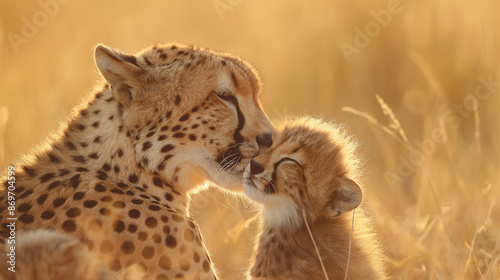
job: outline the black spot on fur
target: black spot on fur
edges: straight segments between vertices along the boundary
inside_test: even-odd
[[[75,231],[77,227],[74,221],[72,220],[66,220],[62,225],[62,229],[66,232],[70,233]]]
[[[63,176],[70,173],[70,170],[66,169],[60,169],[59,172],[58,176]]]
[[[32,207],[31,204],[26,203],[22,203],[24,204],[19,205],[17,209],[18,212],[28,212],[31,208]]]
[[[50,190],[54,189],[55,188],[60,185],[61,182],[59,181],[55,181],[53,182],[49,185],[47,189]]]
[[[106,180],[108,177],[107,173],[104,172],[99,170],[98,172],[97,170],[97,178],[101,180]]]
[[[174,149],[175,146],[171,144],[166,144],[168,145],[163,146],[161,150],[162,153],[165,153],[171,151],[173,149]]]
[[[129,182],[133,183],[137,183],[138,181],[138,177],[134,174],[133,174],[129,176]]]
[[[165,192],[165,197],[168,201],[172,201],[173,199],[173,198],[172,194],[171,194],[167,192],[166,194]]]
[[[82,192],[78,192],[73,195],[73,200],[80,200],[84,197],[84,193]]]
[[[144,142],[142,147],[142,151],[146,151],[147,150],[152,146],[151,142],[147,141],[148,142]]]
[[[84,162],[84,160],[83,156],[73,156],[73,160],[77,162],[82,163]]]
[[[83,204],[84,207],[88,208],[92,208],[96,206],[97,204],[98,203],[94,200],[86,200]]]
[[[169,235],[165,240],[165,245],[166,243],[167,247],[171,248],[175,248],[177,244],[177,241],[175,237],[171,235]]]
[[[107,163],[105,163],[102,167],[103,170],[107,172],[111,170],[111,166]]]
[[[130,218],[136,219],[139,218],[141,214],[140,211],[136,210],[137,209],[134,209],[130,210],[128,214]]]
[[[37,202],[39,205],[43,205],[47,198],[48,198],[48,194],[44,194],[42,195],[38,198]]]
[[[83,125],[79,123],[75,123],[75,127],[81,131],[83,131],[86,127]]]
[[[101,184],[97,184],[94,188],[95,191],[100,192],[105,192],[106,190],[106,188]]]
[[[110,192],[117,194],[124,194],[124,192],[123,191],[119,189],[114,188],[110,190],[112,191]]]
[[[115,232],[120,233],[124,231],[125,229],[125,225],[123,221],[119,220],[115,222],[113,227],[114,227]]]
[[[65,142],[66,147],[71,150],[75,150],[76,148],[76,146],[71,142]]]
[[[59,163],[60,161],[60,159],[54,155],[50,153],[48,155],[51,162],[54,163]]]
[[[36,171],[32,168],[27,166],[23,166],[22,169],[28,174],[33,177],[36,176]]]
[[[78,187],[81,182],[80,175],[79,173],[78,175],[74,175],[70,180],[73,188],[74,188]]]
[[[55,177],[55,173],[47,173],[40,177],[40,182],[43,183],[54,178]]]
[[[66,211],[66,216],[69,218],[74,218],[80,215],[81,213],[81,211],[77,208],[72,208]]]
[[[163,187],[163,183],[161,179],[158,177],[154,177],[153,181],[154,185],[159,187]]]
[[[53,206],[56,208],[60,206],[66,202],[66,198],[61,197],[63,198],[58,198],[53,201]]]
[[[45,220],[46,220],[50,219],[55,216],[55,215],[54,211],[44,211],[43,213],[42,211],[41,218]]]

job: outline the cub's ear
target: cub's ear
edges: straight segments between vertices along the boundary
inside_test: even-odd
[[[135,56],[124,54],[117,51],[109,49],[102,45],[98,45],[95,50],[95,58],[97,66],[99,70],[109,85],[110,85],[113,92],[114,98],[127,108],[132,101],[133,97],[131,92],[131,88],[140,87],[140,78],[141,74],[144,70],[138,66],[137,61]]]
[[[336,189],[331,195],[326,207],[332,213],[334,217],[338,217],[344,213],[351,211],[359,206],[362,200],[362,191],[360,187],[357,183],[350,179],[345,177],[340,177],[335,179]]]

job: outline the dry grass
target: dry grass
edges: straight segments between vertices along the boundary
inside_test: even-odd
[[[23,17],[29,19],[42,10],[37,1],[19,3],[12,1],[0,1],[0,167],[4,167],[55,129],[99,77],[93,64],[92,47],[99,42],[127,51],[135,51],[155,42],[176,41],[235,52],[253,63],[262,75],[266,86],[262,104],[273,119],[285,110],[292,114],[313,114],[347,123],[362,144],[360,151],[368,161],[364,184],[367,201],[387,253],[388,272],[395,279],[498,279],[500,275],[500,215],[499,206],[500,112],[499,84],[500,78],[500,2],[493,0],[400,1],[400,13],[391,15],[391,20],[348,63],[339,46],[343,42],[353,44],[355,27],[364,28],[373,18],[369,11],[387,10],[388,0],[360,1],[321,0],[235,1],[217,0],[223,3],[237,3],[220,18],[211,1],[186,1],[152,0],[139,4],[135,1],[73,1],[64,5],[15,52],[8,38],[9,32],[22,33]],[[194,197],[193,210],[222,279],[241,279],[252,251],[256,224],[243,222],[256,214],[248,203],[210,188]],[[481,100],[470,99],[481,84]],[[484,86],[488,77],[494,82]]]

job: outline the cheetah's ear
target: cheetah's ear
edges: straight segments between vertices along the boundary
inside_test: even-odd
[[[357,183],[350,179],[345,177],[336,178],[335,183],[337,187],[331,195],[329,200],[327,203],[327,209],[332,213],[334,217],[338,217],[344,213],[351,211],[359,206],[362,200],[363,195],[360,187]]]
[[[135,56],[124,54],[117,51],[109,49],[102,45],[98,45],[95,50],[95,58],[97,66],[103,76],[111,87],[115,99],[127,108],[131,104],[133,97],[131,90],[133,88],[140,87],[140,81],[139,79],[140,75],[143,71],[143,69],[139,67]]]

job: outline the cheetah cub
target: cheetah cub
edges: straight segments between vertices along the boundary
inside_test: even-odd
[[[261,231],[249,274],[249,279],[326,279],[325,275],[311,236],[313,237],[329,279],[344,279],[348,261],[352,216],[350,212],[356,208],[348,274],[348,279],[385,279],[382,253],[368,219],[360,205],[362,198],[362,190],[355,181],[358,175],[357,159],[354,155],[355,143],[338,127],[313,118],[296,118],[277,125],[277,136],[273,146],[250,162],[244,173],[245,182],[244,191],[247,196],[262,205],[263,218]],[[303,221],[306,216],[307,224]]]

